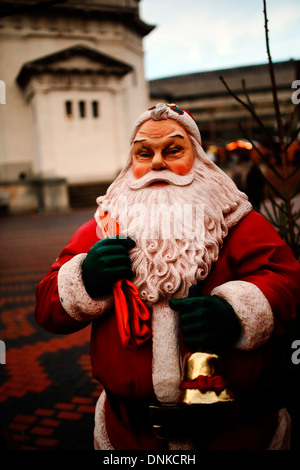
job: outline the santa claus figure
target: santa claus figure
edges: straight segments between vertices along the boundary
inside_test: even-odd
[[[290,440],[290,417],[282,405],[271,399],[279,385],[270,379],[276,353],[287,330],[293,326],[299,304],[300,267],[291,251],[264,217],[253,210],[245,194],[239,191],[231,179],[207,157],[201,146],[201,138],[197,125],[188,111],[160,103],[141,115],[134,126],[128,163],[104,196],[98,198],[98,207],[94,218],[79,228],[37,289],[36,320],[47,330],[56,333],[71,333],[85,327],[92,321],[91,352],[93,375],[104,387],[95,410],[95,450],[159,450],[169,445],[154,434],[149,418],[149,405],[173,403],[177,398],[181,378],[182,359],[187,352],[201,350],[216,351],[222,355],[224,378],[240,402],[239,410],[228,425],[217,429],[200,442],[203,449],[288,449]],[[107,237],[103,225],[103,213],[118,224],[120,232]],[[124,287],[124,280],[130,282],[137,292],[125,293],[121,300],[114,293],[115,286]],[[197,286],[197,293],[190,294],[190,286]],[[197,448],[198,443],[189,443],[190,448]]]

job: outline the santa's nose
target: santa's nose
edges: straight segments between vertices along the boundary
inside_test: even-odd
[[[167,168],[167,166],[161,154],[162,153],[156,152],[152,160],[152,170],[159,171],[159,170],[163,170]]]

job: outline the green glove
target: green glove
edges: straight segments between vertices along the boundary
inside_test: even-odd
[[[218,353],[230,347],[237,339],[240,333],[241,329],[238,319],[231,305],[225,300],[217,296],[203,295],[198,297],[188,297],[181,299],[174,299],[170,300],[169,304],[172,309],[179,312],[182,328],[184,343],[192,352],[203,351]]]
[[[117,280],[126,279],[130,279],[133,275],[131,268],[131,261],[127,252],[135,246],[135,242],[129,238],[112,237],[101,240],[94,245],[89,251],[82,264],[82,277],[86,290],[90,297],[97,298],[111,293],[113,285]]]

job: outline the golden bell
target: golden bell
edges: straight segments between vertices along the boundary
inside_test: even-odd
[[[182,375],[181,379],[180,390],[176,402],[178,404],[211,404],[221,402],[229,402],[234,400],[234,396],[227,388],[221,373],[220,360],[218,355],[212,353],[200,352],[186,354],[183,361]]]

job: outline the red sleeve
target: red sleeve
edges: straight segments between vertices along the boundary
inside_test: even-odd
[[[63,308],[59,299],[57,278],[60,267],[77,254],[86,253],[100,239],[97,235],[97,225],[95,220],[91,220],[85,224],[75,233],[50,269],[48,273],[42,281],[38,285],[36,291],[36,295],[35,318],[39,325],[49,332],[60,334],[66,334],[75,332],[87,326],[90,322],[81,322],[71,318]]]
[[[220,281],[221,287],[232,281],[241,281],[255,285],[262,293],[270,305],[272,316],[274,320],[274,328],[269,341],[262,342],[258,347],[254,346],[245,350],[233,348],[224,359],[224,366],[229,382],[237,389],[244,390],[254,385],[259,378],[273,367],[274,351],[278,352],[295,328],[297,314],[300,304],[300,265],[289,246],[284,242],[270,223],[261,215],[252,211],[231,230],[228,236],[224,241],[224,245],[217,263],[213,280],[216,286],[216,278]],[[254,294],[252,306],[249,306],[248,314],[252,331],[256,331],[260,337],[260,331],[264,329],[264,311],[260,312],[252,325],[251,320],[254,311],[261,309]]]
[[[270,223],[261,215],[253,211],[243,219],[234,230],[230,242],[232,245],[231,254],[231,259],[233,272],[236,279],[246,281],[254,284],[260,289],[270,303],[273,313],[276,326],[286,328],[290,327],[295,319],[300,305],[300,264],[296,259],[290,247],[284,242]]]

